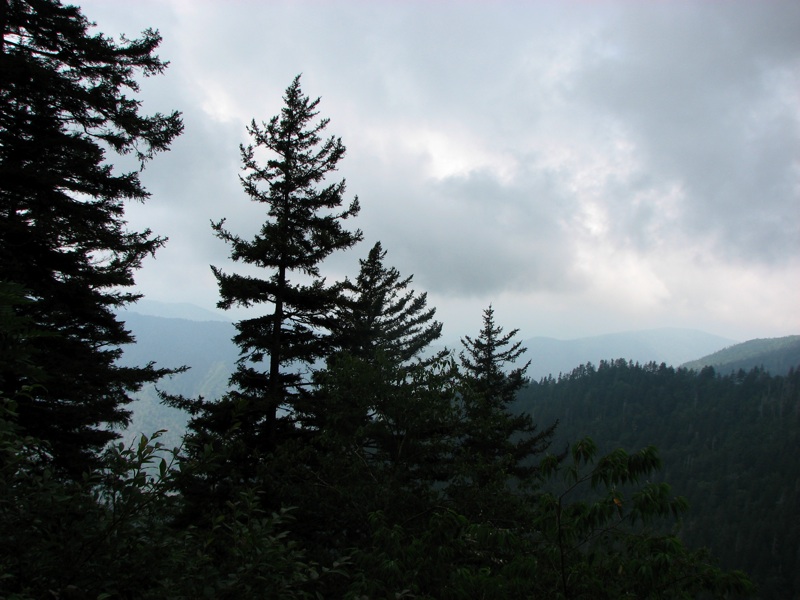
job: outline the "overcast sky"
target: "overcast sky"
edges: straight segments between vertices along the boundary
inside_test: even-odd
[[[482,310],[492,302],[500,325],[521,330],[522,337],[545,335],[563,339],[646,328],[689,327],[739,340],[800,334],[800,1],[700,2],[399,2],[280,2],[188,0],[90,0],[79,2],[102,33],[134,37],[145,28],[159,29],[164,39],[158,55],[172,63],[165,75],[143,81],[144,111],[182,110],[187,132],[148,166],[143,176],[152,198],[127,212],[132,228],[150,227],[171,240],[136,276],[149,300],[190,302],[212,310],[218,298],[210,264],[235,272],[225,244],[213,236],[208,221],[227,217],[230,230],[248,237],[264,220],[264,210],[240,190],[238,144],[249,141],[244,126],[279,113],[285,88],[301,72],[304,93],[321,99],[321,115],[330,118],[328,133],[342,137],[348,151],[336,175],[347,179],[348,198],[358,194],[363,210],[355,223],[366,239],[352,251],[330,258],[325,270],[331,279],[351,275],[376,240],[388,251],[387,262],[414,279],[415,290],[427,291],[449,341],[478,332]]]

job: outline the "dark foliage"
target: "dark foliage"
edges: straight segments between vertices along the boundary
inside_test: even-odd
[[[464,337],[462,341],[464,349],[460,354],[461,370],[460,378],[461,406],[463,417],[459,453],[460,473],[452,492],[459,495],[464,493],[463,487],[470,489],[469,496],[483,495],[498,500],[511,497],[507,485],[514,480],[519,484],[528,481],[536,470],[531,459],[549,448],[556,425],[555,418],[540,432],[530,415],[523,413],[510,413],[509,407],[518,392],[527,382],[525,375],[529,362],[520,367],[509,368],[525,351],[520,342],[512,340],[519,333],[516,329],[504,334],[502,328],[495,323],[493,307],[489,306],[483,313],[483,325],[477,338]],[[491,511],[497,519],[510,516],[509,507],[501,502]],[[486,519],[488,506],[474,509]]]
[[[447,352],[441,352],[434,356],[423,357],[422,353],[441,335],[442,323],[433,320],[436,308],[427,308],[427,293],[417,294],[408,287],[413,277],[402,278],[396,268],[384,266],[386,252],[378,241],[370,251],[367,258],[360,260],[360,271],[355,281],[346,280],[342,286],[346,296],[337,310],[334,333],[332,340],[333,349],[347,352],[357,358],[372,361],[379,352],[389,361],[398,364],[406,364],[413,360],[424,363],[423,358],[428,358],[432,362],[442,358]]]
[[[79,9],[53,0],[3,0],[0,4],[0,205],[0,279],[21,285],[30,301],[16,309],[49,336],[31,342],[31,351],[47,377],[19,403],[19,422],[32,434],[50,443],[55,462],[75,476],[91,462],[91,457],[116,435],[104,425],[126,423],[130,415],[125,406],[142,383],[156,380],[167,372],[151,367],[122,367],[116,364],[121,345],[133,341],[113,310],[135,300],[137,295],[122,290],[133,285],[133,273],[145,256],[154,253],[165,241],[148,231],[136,232],[125,230],[124,201],[147,199],[137,171],[117,173],[106,159],[107,151],[133,155],[139,167],[167,147],[183,128],[178,114],[143,116],[138,102],[127,93],[139,91],[135,77],[160,74],[166,66],[154,53],[161,39],[155,31],[145,31],[140,39],[116,42],[100,34],[93,34]],[[32,381],[5,372],[3,393],[9,395]]]
[[[787,376],[772,376],[760,369],[720,376],[711,367],[697,372],[652,363],[641,365],[618,360],[583,366],[557,380],[550,378],[534,383],[521,392],[517,409],[532,413],[539,421],[558,417],[560,421],[554,444],[565,444],[591,432],[601,452],[652,444],[660,448],[664,464],[663,475],[678,493],[686,497],[692,510],[684,516],[680,536],[690,547],[708,547],[725,568],[745,569],[759,586],[761,598],[793,598],[800,590],[800,565],[796,551],[800,542],[800,462],[795,451],[800,445],[800,373],[793,368]]]

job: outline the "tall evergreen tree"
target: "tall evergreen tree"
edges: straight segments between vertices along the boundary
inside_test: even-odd
[[[406,412],[413,403],[414,390],[438,380],[438,386],[445,383],[440,376],[447,371],[447,350],[425,356],[421,354],[441,335],[442,323],[432,320],[436,309],[427,307],[426,293],[418,294],[408,288],[413,276],[403,278],[396,268],[384,266],[386,252],[378,241],[370,251],[366,259],[360,259],[360,270],[355,282],[348,279],[342,284],[344,294],[335,314],[335,323],[331,338],[331,351],[326,361],[326,369],[317,375],[319,402],[310,410],[309,419],[328,436],[358,447],[358,451],[382,462],[381,454],[393,455],[387,447],[395,444],[398,437],[408,438],[407,427],[396,422],[395,416]]]
[[[369,515],[381,509],[389,522],[427,521],[427,513],[435,504],[438,493],[433,485],[446,480],[455,431],[453,413],[455,390],[450,363],[442,353],[422,356],[431,341],[439,337],[442,325],[432,319],[436,310],[426,307],[426,296],[409,289],[411,278],[384,264],[386,253],[378,242],[361,262],[358,277],[342,283],[342,296],[336,310],[325,368],[315,373],[313,399],[299,407],[299,416],[313,435],[294,447],[287,457],[292,467],[281,479],[283,501],[296,508],[299,530],[308,548],[324,548],[321,553],[330,556],[334,548],[345,554],[358,544],[369,544]],[[329,527],[332,522],[340,524],[336,530]]]
[[[449,445],[455,432],[453,369],[447,349],[424,356],[425,351],[441,334],[442,324],[434,320],[435,308],[427,308],[427,294],[419,294],[408,288],[413,276],[403,278],[396,268],[384,266],[386,252],[378,241],[360,262],[360,271],[355,281],[346,280],[343,285],[344,298],[337,310],[332,342],[333,351],[328,357],[326,370],[318,376],[320,402],[312,413],[314,422],[326,439],[358,455],[357,465],[390,471],[393,479],[401,470],[408,475],[406,484],[416,477],[426,486],[446,478],[446,462],[453,449]],[[375,478],[374,470],[368,476]]]
[[[386,252],[378,241],[360,262],[360,271],[355,281],[346,280],[343,285],[345,296],[336,313],[335,329],[332,338],[334,352],[328,357],[326,370],[318,379],[323,385],[321,391],[323,397],[314,419],[327,436],[351,446],[364,455],[363,463],[403,464],[409,470],[413,462],[441,463],[445,441],[453,432],[444,430],[448,419],[452,420],[452,392],[448,391],[452,374],[448,350],[423,354],[441,334],[442,324],[434,320],[435,308],[427,308],[427,293],[418,294],[408,287],[413,276],[403,278],[396,268],[384,266]],[[436,447],[438,455],[435,460],[424,451],[410,452],[413,443],[418,449]]]
[[[254,120],[247,129],[254,143],[241,147],[244,175],[240,177],[244,189],[251,200],[265,204],[268,218],[252,240],[246,240],[226,229],[223,220],[212,224],[215,234],[232,246],[231,257],[234,261],[256,266],[268,272],[267,278],[227,273],[216,267],[212,268],[220,286],[220,308],[270,306],[266,314],[242,320],[236,324],[238,332],[234,339],[242,351],[238,367],[231,380],[236,387],[221,406],[207,406],[206,416],[197,425],[221,428],[231,422],[231,408],[235,409],[242,434],[249,438],[247,446],[251,452],[270,451],[277,445],[280,426],[293,427],[295,403],[309,380],[299,371],[325,356],[328,348],[327,338],[333,312],[340,296],[339,285],[327,285],[319,270],[320,263],[334,251],[348,249],[362,238],[361,231],[346,231],[342,222],[360,212],[357,197],[343,210],[345,181],[321,185],[345,154],[345,147],[338,137],[320,138],[329,121],[324,118],[314,123],[319,99],[311,100],[302,93],[299,75],[287,89],[281,114],[259,126]],[[259,163],[256,154],[266,150],[271,154],[264,165]]]
[[[401,457],[392,449],[404,445],[400,440],[424,436],[422,430],[408,425],[419,420],[406,417],[410,407],[421,403],[415,397],[422,388],[441,390],[447,387],[450,369],[446,349],[423,357],[423,352],[441,335],[442,323],[433,320],[436,308],[427,308],[427,294],[418,294],[408,288],[413,276],[403,278],[396,268],[384,266],[386,252],[378,241],[365,259],[360,259],[360,271],[355,281],[346,280],[343,284],[344,296],[337,310],[332,339],[332,351],[327,360],[326,370],[319,375],[321,401],[311,415],[313,421],[328,437],[358,448],[357,452],[366,454],[365,464],[371,461],[396,463],[406,461],[407,456]],[[448,411],[451,399],[446,394],[431,393],[425,402],[446,405],[428,407],[441,416],[428,419],[432,435],[445,436],[439,423]],[[425,410],[410,408],[418,416]]]
[[[525,373],[530,363],[507,370],[526,350],[519,341],[512,341],[519,331],[515,329],[503,335],[503,328],[495,324],[493,307],[489,306],[483,313],[483,325],[477,338],[466,336],[462,339],[463,349],[460,353],[462,398],[464,414],[464,428],[461,447],[461,479],[452,489],[465,502],[477,504],[475,514],[485,518],[488,513],[501,514],[506,508],[492,511],[483,506],[485,500],[497,492],[496,487],[504,488],[514,480],[525,481],[536,469],[532,457],[547,450],[552,439],[556,424],[539,431],[529,414],[513,414],[508,410],[518,391],[527,384]]]
[[[139,170],[157,153],[165,150],[183,128],[179,113],[141,115],[140,102],[128,94],[139,90],[136,77],[160,74],[166,66],[154,53],[161,39],[157,32],[147,29],[139,39],[117,41],[90,31],[90,24],[77,7],[63,5],[57,0],[0,0],[0,280],[21,284],[29,301],[14,308],[45,335],[29,341],[34,360],[47,377],[18,403],[20,424],[31,434],[48,442],[56,463],[75,475],[91,464],[98,450],[117,435],[106,426],[126,424],[131,393],[167,372],[148,365],[140,368],[119,367],[120,346],[134,341],[114,311],[140,297],[125,290],[134,284],[133,274],[146,256],[152,254],[166,241],[148,231],[128,231],[124,217],[124,201],[144,201],[149,195],[139,179]],[[119,173],[107,160],[108,151],[136,158],[139,169]],[[12,372],[1,377],[3,394],[10,396],[31,382]]]

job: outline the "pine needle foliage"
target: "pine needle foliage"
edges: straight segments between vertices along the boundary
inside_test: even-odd
[[[117,365],[122,346],[134,340],[114,312],[139,297],[126,289],[134,285],[133,272],[167,240],[149,231],[128,231],[124,216],[124,202],[149,198],[138,175],[146,162],[164,150],[183,129],[179,113],[142,115],[140,101],[129,94],[139,92],[137,78],[161,74],[167,65],[155,53],[161,39],[157,31],[145,30],[139,39],[117,41],[95,32],[79,8],[52,0],[3,0],[0,4],[0,270],[0,279],[22,286],[29,301],[15,308],[43,333],[52,334],[31,341],[31,352],[48,380],[19,405],[19,422],[28,432],[51,444],[54,460],[63,471],[76,475],[91,465],[99,450],[117,435],[106,426],[127,424],[132,393],[170,371],[147,366],[131,368]],[[20,377],[4,376],[2,393],[8,396],[33,382]],[[118,171],[107,155],[129,155],[137,165],[134,171]]]
[[[345,147],[339,137],[321,137],[330,120],[317,120],[319,99],[313,100],[303,94],[298,75],[286,90],[282,112],[265,123],[252,122],[247,129],[253,143],[240,146],[244,174],[239,176],[244,190],[251,200],[265,205],[267,218],[253,239],[245,239],[227,229],[224,219],[211,224],[215,234],[231,247],[231,260],[264,270],[264,277],[224,272],[212,266],[220,291],[219,307],[264,307],[266,313],[239,321],[234,339],[242,354],[231,381],[236,387],[228,399],[239,407],[242,430],[252,432],[252,447],[270,451],[278,442],[278,428],[292,427],[295,403],[310,380],[302,372],[326,355],[332,316],[340,297],[339,285],[328,285],[320,273],[320,263],[335,251],[348,249],[362,238],[361,230],[347,231],[343,222],[359,213],[359,203],[356,197],[344,208],[345,180],[329,183],[325,181],[345,155]],[[260,159],[262,153],[268,155],[266,162]]]
[[[461,340],[464,349],[460,352],[462,407],[464,412],[462,439],[460,451],[462,466],[461,479],[452,487],[456,493],[462,487],[473,488],[476,499],[482,495],[492,503],[490,498],[515,480],[515,484],[525,483],[537,469],[531,458],[548,450],[556,425],[551,424],[540,431],[529,414],[512,414],[509,409],[520,389],[527,384],[525,373],[530,363],[509,369],[526,351],[519,341],[514,341],[517,328],[504,334],[502,327],[496,324],[493,309],[491,305],[483,312],[483,325],[477,338],[466,336]],[[492,511],[485,507],[477,509],[479,514],[502,514],[510,509],[497,507]]]
[[[425,292],[418,294],[409,287],[414,276],[403,278],[397,269],[384,265],[387,252],[378,241],[370,251],[366,259],[360,259],[360,271],[355,281],[346,280],[343,287],[346,299],[338,309],[334,343],[336,349],[349,352],[353,357],[374,361],[378,352],[383,353],[385,359],[400,365],[406,364],[415,359],[420,362],[426,362],[422,354],[431,344],[441,336],[442,324],[434,319],[436,308],[427,308],[427,296]],[[427,363],[436,358],[428,356]]]

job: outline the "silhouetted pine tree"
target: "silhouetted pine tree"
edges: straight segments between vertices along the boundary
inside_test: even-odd
[[[322,185],[346,152],[340,138],[320,139],[329,119],[314,122],[319,99],[312,101],[302,93],[299,75],[286,90],[281,114],[259,126],[254,120],[248,128],[254,143],[240,146],[245,175],[240,178],[249,199],[264,204],[269,217],[252,240],[246,240],[224,228],[225,219],[212,224],[216,235],[230,245],[232,260],[258,267],[266,273],[264,277],[226,273],[212,266],[222,296],[218,306],[265,307],[265,314],[239,321],[234,339],[242,354],[231,382],[236,386],[221,403],[204,403],[193,425],[196,432],[206,429],[223,435],[233,423],[249,460],[258,462],[258,454],[271,452],[281,440],[279,430],[286,432],[294,428],[295,405],[310,379],[301,371],[327,355],[331,317],[340,297],[339,285],[327,286],[319,271],[319,264],[334,251],[347,249],[361,239],[361,232],[344,230],[343,221],[358,214],[359,206],[356,198],[343,211],[345,181]],[[263,151],[270,153],[264,164],[255,156]]]
[[[436,309],[427,307],[427,293],[417,294],[409,288],[413,275],[403,279],[397,269],[384,264],[386,252],[378,241],[370,251],[366,259],[360,259],[360,271],[355,281],[347,280],[344,284],[345,300],[337,311],[333,344],[335,349],[347,352],[359,359],[374,360],[377,352],[383,353],[386,359],[397,364],[406,364],[413,359],[422,360],[421,354],[430,344],[441,336],[442,324],[433,319]]]
[[[78,8],[52,0],[1,0],[0,11],[0,280],[21,284],[29,301],[14,308],[44,334],[30,343],[34,362],[47,375],[32,392],[18,398],[19,421],[27,432],[49,443],[56,463],[74,475],[92,464],[97,451],[118,435],[105,426],[128,423],[131,393],[168,372],[151,367],[132,368],[116,365],[121,346],[134,341],[114,311],[139,297],[124,290],[134,284],[133,274],[146,256],[154,253],[165,241],[148,231],[127,231],[123,213],[125,200],[144,201],[149,195],[139,180],[139,171],[157,152],[164,151],[183,128],[179,113],[140,115],[140,102],[129,95],[139,90],[135,77],[160,74],[166,66],[154,53],[161,39],[157,32],[147,29],[139,39],[117,41],[89,31],[89,23]],[[105,158],[109,150],[134,157],[139,164],[133,172],[117,172]],[[2,379],[2,394],[9,396],[33,382],[7,373]]]
[[[446,350],[423,356],[430,343],[441,335],[442,324],[434,320],[435,308],[427,308],[427,295],[409,289],[412,276],[403,278],[396,268],[384,266],[386,252],[378,241],[360,263],[360,271],[355,281],[345,280],[343,301],[336,311],[336,323],[332,338],[333,351],[328,357],[325,371],[318,375],[320,399],[309,416],[324,438],[346,446],[359,455],[359,464],[388,466],[394,473],[427,470],[424,486],[445,478],[445,464],[452,450],[447,447],[455,433],[453,369]]]
[[[513,341],[517,328],[503,335],[503,328],[495,324],[493,307],[489,306],[483,313],[483,325],[477,338],[466,336],[462,339],[463,349],[460,353],[462,402],[464,417],[462,440],[460,450],[461,478],[452,489],[464,502],[481,504],[498,493],[493,486],[503,488],[514,480],[523,481],[536,470],[532,457],[545,451],[549,447],[556,424],[539,431],[529,414],[513,414],[508,410],[518,391],[526,385],[525,371],[530,363],[507,371],[507,366],[513,364],[525,351],[520,342]],[[488,511],[485,506],[476,510],[484,518],[489,514],[501,514],[507,507]]]
[[[283,502],[295,507],[299,531],[306,546],[330,557],[335,549],[344,556],[355,546],[370,544],[369,514],[382,510],[388,522],[420,526],[439,497],[434,485],[447,479],[456,429],[453,406],[456,390],[450,362],[441,353],[422,356],[431,341],[439,337],[442,325],[432,319],[436,310],[426,307],[426,296],[409,289],[411,277],[403,278],[395,268],[384,266],[386,253],[378,242],[361,262],[357,279],[342,283],[342,295],[335,317],[325,369],[315,372],[313,398],[299,407],[298,415],[309,434],[286,458],[281,485]]]

